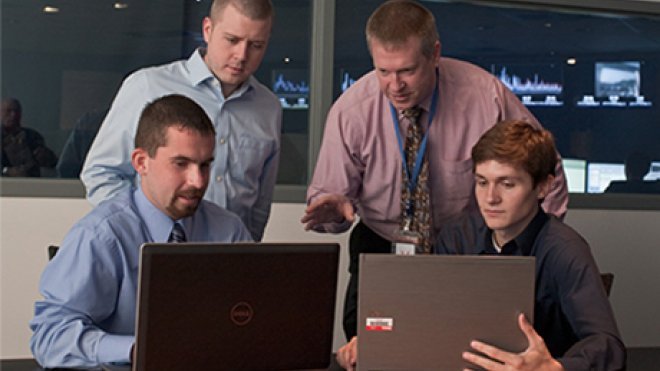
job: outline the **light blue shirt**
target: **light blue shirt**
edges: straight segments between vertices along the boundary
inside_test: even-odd
[[[252,76],[228,98],[224,98],[220,84],[208,68],[203,59],[203,49],[197,49],[188,60],[177,61],[166,65],[142,69],[129,76],[123,83],[109,111],[88,154],[80,177],[85,185],[88,199],[95,205],[135,183],[136,173],[131,165],[131,153],[134,148],[134,139],[140,115],[146,104],[162,96],[175,93],[187,96],[197,102],[206,112],[214,124],[217,134],[215,158],[211,170],[211,179],[205,198],[237,214],[248,228],[255,240],[261,240],[269,215],[279,162],[282,112],[280,104],[276,96]]]
[[[30,324],[33,334],[29,344],[37,361],[45,368],[64,367],[96,367],[102,363],[117,362],[128,362],[131,348],[134,342],[139,254],[139,247],[146,242],[166,242],[175,222],[147,200],[142,191],[126,188],[112,199],[102,203],[74,225],[63,241],[57,254],[44,270],[40,282],[40,291],[44,299],[35,303],[35,315]],[[176,221],[183,226],[188,241],[201,241],[233,242],[251,240],[251,235],[237,216],[208,201],[203,201],[193,216]]]

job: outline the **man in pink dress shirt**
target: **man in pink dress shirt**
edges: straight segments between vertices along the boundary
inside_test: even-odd
[[[441,56],[441,47],[433,15],[429,10],[413,0],[391,0],[381,5],[370,17],[366,27],[367,41],[375,69],[360,79],[337,100],[328,114],[323,141],[314,175],[307,194],[308,206],[302,220],[306,229],[320,232],[341,233],[353,226],[356,214],[361,217],[350,237],[350,279],[344,307],[344,329],[348,340],[356,335],[358,258],[359,253],[389,253],[399,231],[401,222],[402,154],[396,137],[406,135],[407,121],[400,118],[402,110],[413,107],[422,107],[420,122],[429,139],[425,153],[428,159],[431,221],[431,236],[435,236],[446,221],[463,210],[476,207],[470,150],[481,135],[498,121],[509,119],[521,119],[541,126],[519,100],[495,76],[472,64]],[[559,161],[556,172],[557,176],[543,205],[546,211],[561,217],[566,213],[568,192],[563,170]],[[432,103],[434,90],[438,95],[435,110]]]

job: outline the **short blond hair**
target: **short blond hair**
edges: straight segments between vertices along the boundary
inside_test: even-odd
[[[225,8],[229,5],[233,5],[240,13],[253,20],[263,20],[271,18],[274,16],[274,11],[272,3],[270,0],[214,0],[211,7],[209,14],[212,19],[217,19]]]
[[[379,6],[368,19],[366,27],[366,34],[367,42],[370,52],[372,40],[377,40],[381,43],[391,46],[396,47],[405,43],[411,37],[418,37],[421,41],[421,53],[428,58],[432,58],[435,50],[435,45],[439,40],[439,35],[436,28],[435,19],[432,13],[418,2],[411,0],[390,0]]]

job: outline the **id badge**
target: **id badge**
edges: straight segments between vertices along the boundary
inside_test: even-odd
[[[414,244],[401,242],[394,242],[393,245],[393,252],[397,255],[415,255],[416,246]]]
[[[392,253],[399,255],[414,255],[422,251],[421,243],[422,239],[420,233],[404,228],[398,231],[392,244]]]

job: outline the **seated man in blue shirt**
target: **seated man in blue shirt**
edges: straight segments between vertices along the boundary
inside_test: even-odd
[[[126,189],[113,198],[103,202],[73,226],[62,243],[58,253],[45,269],[40,282],[40,291],[44,298],[35,304],[35,315],[30,324],[33,334],[30,345],[36,360],[44,367],[95,367],[102,363],[130,361],[134,340],[139,253],[139,248],[144,242],[203,241],[231,242],[251,240],[251,235],[238,217],[222,208],[202,199],[209,181],[210,166],[214,158],[215,130],[205,111],[189,98],[178,95],[170,95],[155,100],[144,108],[139,121],[131,163],[140,177],[139,188]]]
[[[497,124],[485,133],[472,149],[473,170],[475,177],[475,195],[480,210],[465,213],[443,227],[434,246],[434,253],[471,255],[491,254],[535,256],[536,260],[535,322],[533,327],[522,314],[518,318],[520,328],[529,341],[528,349],[519,354],[514,354],[475,340],[469,344],[474,350],[464,352],[463,359],[487,370],[620,370],[625,368],[626,353],[596,265],[587,243],[578,233],[555,217],[545,213],[540,206],[552,183],[557,159],[553,136],[548,132],[521,121],[505,121]],[[354,339],[337,352],[337,361],[351,371],[357,358],[357,345]],[[486,307],[483,315],[488,316]]]
[[[473,169],[475,177],[475,193],[480,213],[465,214],[442,230],[435,245],[435,252],[441,254],[490,254],[534,256],[536,260],[535,322],[532,327],[523,315],[519,315],[519,325],[529,342],[528,348],[520,354],[510,353],[475,340],[470,345],[474,350],[463,353],[464,360],[489,370],[620,370],[625,368],[626,353],[596,264],[586,241],[574,230],[553,216],[546,214],[538,205],[548,193],[557,159],[553,137],[549,132],[520,121],[505,121],[497,124],[483,135],[472,150]]]

